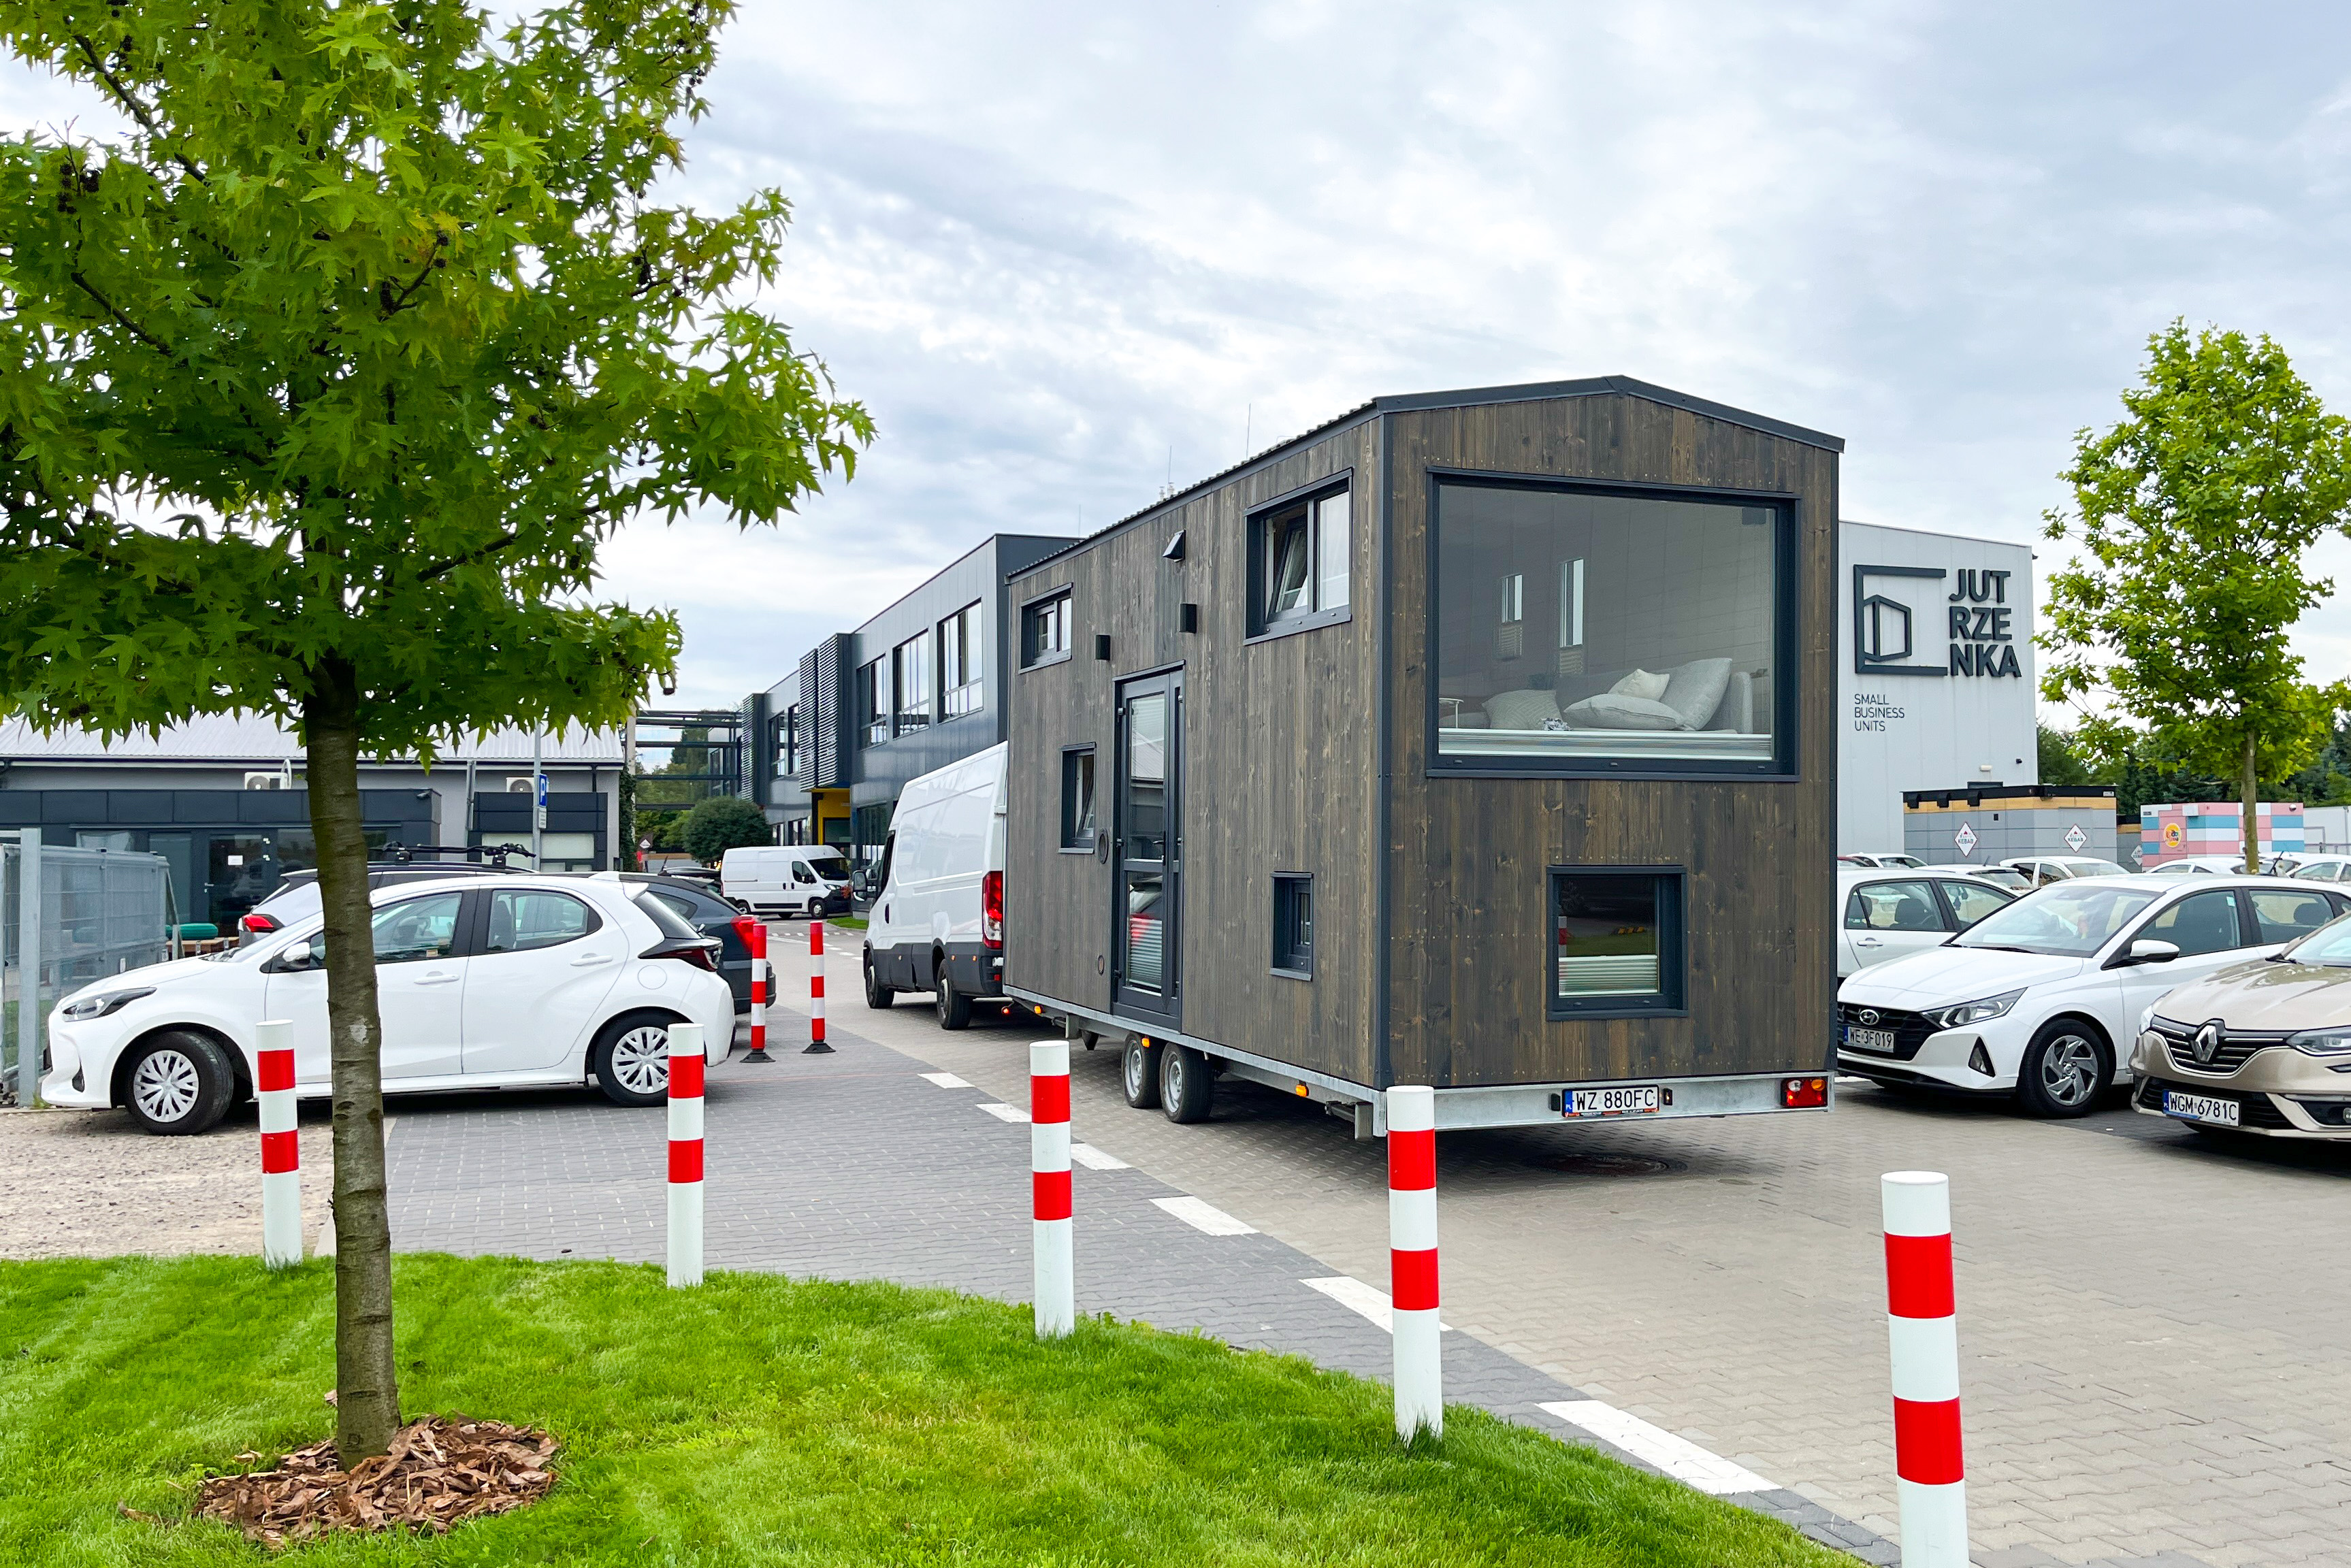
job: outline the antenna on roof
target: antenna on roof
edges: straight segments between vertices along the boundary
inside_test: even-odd
[[[1245,434],[1243,457],[1245,461],[1252,449],[1252,433],[1253,404],[1245,404]]]

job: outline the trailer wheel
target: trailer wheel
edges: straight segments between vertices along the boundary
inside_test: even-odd
[[[1161,1059],[1165,1048],[1147,1044],[1139,1038],[1129,1038],[1122,1051],[1122,1082],[1126,1102],[1132,1107],[1139,1109],[1157,1108],[1161,1104],[1160,1092]]]
[[[1199,1052],[1185,1046],[1160,1047],[1159,1096],[1164,1112],[1171,1121],[1179,1124],[1196,1124],[1209,1118],[1214,1082],[1205,1057]]]

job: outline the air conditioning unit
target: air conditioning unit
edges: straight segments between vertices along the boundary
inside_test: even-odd
[[[246,790],[276,790],[290,788],[290,779],[287,773],[276,771],[249,771],[245,773],[243,788]]]
[[[534,794],[533,779],[529,776],[509,777],[506,781],[505,789],[507,793],[528,795]]]

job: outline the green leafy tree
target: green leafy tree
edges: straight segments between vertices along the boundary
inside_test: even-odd
[[[677,836],[684,851],[704,866],[716,865],[728,848],[775,843],[775,831],[757,804],[740,797],[727,796],[705,800],[685,814]]]
[[[2084,786],[2105,782],[2091,760],[2081,754],[2069,733],[2043,725],[2037,727],[2039,783],[2054,786]]]
[[[295,726],[303,740],[327,934],[336,1221],[338,1442],[344,1463],[382,1452],[399,1420],[383,1171],[378,1016],[357,768],[362,756],[423,753],[490,727],[618,725],[678,653],[674,618],[591,601],[598,548],[625,520],[715,504],[740,524],[771,521],[852,461],[871,425],[749,296],[778,274],[788,204],[771,191],[716,214],[655,202],[656,182],[677,166],[728,0],[579,0],[504,27],[460,0],[333,5],[327,0],[0,0],[0,33],[17,57],[83,84],[123,121],[120,135],[37,129],[0,144],[0,710],[117,736],[207,713],[265,713]]]
[[[2308,574],[2304,558],[2314,541],[2344,525],[2351,499],[2351,424],[2326,411],[2273,340],[2210,329],[2192,334],[2179,320],[2153,337],[2141,382],[2122,393],[2126,417],[2104,434],[2080,432],[2074,464],[2061,476],[2074,490],[2074,513],[2049,512],[2047,536],[2076,546],[2074,561],[2049,580],[2043,695],[2053,701],[2105,700],[2075,732],[2091,752],[2118,760],[2151,749],[2185,771],[2235,779],[2243,800],[2247,870],[2258,869],[2253,816],[2262,777],[2281,778],[2303,767],[2331,735],[2337,714],[2351,704],[2351,684],[2312,685],[2284,634],[2333,585]]]

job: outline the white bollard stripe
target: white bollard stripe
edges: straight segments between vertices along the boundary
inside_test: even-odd
[[[1884,1176],[1881,1186],[1885,1232],[1900,1236],[1938,1236],[1951,1233],[1948,1176],[1937,1172],[1896,1172]]]
[[[1423,1251],[1436,1249],[1438,1245],[1436,1195],[1432,1189],[1408,1190],[1390,1189],[1391,1249],[1404,1251]]]
[[[1892,1393],[1896,1399],[1920,1403],[1938,1403],[1959,1398],[1956,1317],[1918,1319],[1888,1315],[1892,1375]]]
[[[1897,1504],[1900,1522],[1901,1568],[1970,1568],[1966,1535],[1965,1481],[1930,1485],[1897,1479]]]
[[[670,1239],[667,1264],[667,1283],[674,1287],[697,1286],[703,1282],[704,1270],[703,1226],[704,1217],[704,1188],[702,1183],[671,1183],[668,1187],[668,1220]]]
[[[266,1134],[297,1131],[298,1120],[297,1091],[291,1090],[259,1091],[256,1096],[259,1116],[259,1131]]]
[[[705,1100],[698,1096],[673,1098],[668,1103],[667,1134],[671,1141],[701,1141],[705,1134]]]
[[[1071,1145],[1069,1123],[1032,1123],[1032,1172],[1050,1173],[1067,1171],[1071,1168]]]
[[[1438,1312],[1434,1310],[1392,1311],[1392,1331],[1395,1348],[1395,1409],[1396,1431],[1407,1440],[1421,1429],[1441,1437],[1443,1426]]]

